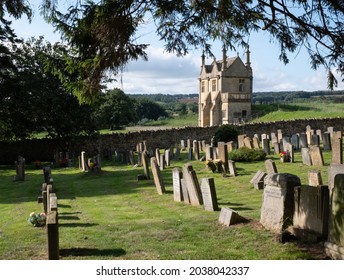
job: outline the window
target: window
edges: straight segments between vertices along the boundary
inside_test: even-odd
[[[245,79],[239,79],[239,92],[244,92],[244,89]]]
[[[216,79],[212,80],[211,86],[213,87],[211,87],[213,92],[217,91],[216,90],[216,80],[214,80]]]
[[[205,92],[205,81],[202,81],[201,84],[201,92]]]

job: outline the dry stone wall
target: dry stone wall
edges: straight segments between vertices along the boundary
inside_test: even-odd
[[[10,143],[6,142],[0,142],[0,164],[13,164],[14,160],[20,155],[24,157],[28,163],[35,160],[46,161],[52,161],[57,158],[59,152],[64,152],[69,151],[70,156],[76,155],[80,155],[81,151],[85,151],[89,155],[101,154],[107,151],[127,151],[135,149],[137,143],[145,141],[147,146],[153,149],[158,148],[168,148],[178,143],[182,140],[204,140],[209,143],[214,135],[218,127],[186,127],[177,129],[157,130],[144,131],[125,133],[116,133],[94,137],[82,137],[74,139],[70,142],[62,143],[58,141],[49,139],[37,139]],[[291,135],[295,133],[305,132],[307,124],[314,129],[319,129],[325,131],[329,127],[333,127],[335,131],[338,130],[344,131],[344,118],[336,118],[295,120],[244,124],[236,125],[240,133],[252,137],[257,134],[277,132],[278,129],[282,129],[284,135]]]

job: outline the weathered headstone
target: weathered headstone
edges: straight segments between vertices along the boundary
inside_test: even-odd
[[[130,165],[135,165],[136,164],[135,161],[134,153],[131,149],[128,153],[129,155],[129,159]]]
[[[48,253],[48,259],[51,260],[59,260],[59,244],[58,215],[56,211],[52,211],[47,215],[46,224],[47,229]]]
[[[299,140],[299,135],[295,134],[294,133],[291,137],[291,144],[293,145],[294,149],[294,150],[298,150],[300,149]]]
[[[238,148],[241,148],[245,146],[244,141],[244,137],[245,139],[246,135],[238,135]]]
[[[181,169],[176,167],[172,169],[172,173],[173,189],[173,193],[174,201],[179,202],[183,201],[183,193],[181,181],[183,174]]]
[[[193,143],[193,151],[195,160],[199,160],[200,158],[200,154],[199,145],[197,140],[194,140]]]
[[[324,132],[323,137],[323,147],[324,151],[331,151],[331,136],[329,132]]]
[[[25,158],[21,156],[18,156],[18,160],[16,162],[15,160],[16,175],[14,177],[14,181],[24,181],[25,179]]]
[[[239,223],[245,222],[248,220],[246,219],[233,210],[227,207],[222,207],[221,210],[219,217],[219,223],[225,226],[228,226],[233,225]]]
[[[281,142],[283,138],[283,134],[281,129],[278,129],[277,132],[277,136],[278,142]]]
[[[251,138],[247,136],[247,137],[244,138],[244,146],[249,149],[253,149],[253,145],[252,140]]]
[[[228,160],[228,167],[230,176],[234,176],[233,177],[237,176],[237,171],[235,163],[233,160]]]
[[[157,148],[155,150],[155,157],[159,166],[160,166],[160,150],[161,149]]]
[[[188,150],[188,160],[193,160],[193,151],[192,147],[189,147]]]
[[[155,157],[151,157],[150,160],[153,177],[153,178],[158,194],[162,195],[162,194],[166,193],[165,187],[162,176],[159,166]]]
[[[310,152],[310,154],[312,165],[317,166],[322,166],[324,165],[324,161],[323,157],[322,152],[319,146],[310,146],[309,150]]]
[[[203,202],[204,210],[209,211],[216,211],[218,210],[218,206],[216,192],[214,180],[213,178],[202,178],[201,181],[201,190]]]
[[[294,191],[295,187],[301,186],[300,178],[294,175],[286,173],[277,173],[275,174],[271,173],[266,176],[264,180],[264,189],[262,205],[260,222],[263,226],[272,231],[276,233],[280,233],[289,226],[293,224],[294,204]]]
[[[258,137],[253,137],[252,140],[253,148],[256,149],[260,149],[260,142]]]
[[[311,137],[311,145],[314,145],[319,146],[320,144],[320,136],[316,134],[313,134]]]
[[[332,140],[332,159],[331,163],[338,164],[342,164],[343,162],[343,157],[342,138],[336,137],[336,136],[334,133]]]
[[[206,145],[205,156],[206,154],[206,160],[208,161],[213,159],[213,147],[209,145]]]
[[[277,173],[277,168],[275,162],[271,159],[267,159],[265,162],[265,167],[267,171],[268,175],[270,173]]]
[[[327,236],[328,231],[329,197],[329,192],[327,186],[319,186],[315,187],[313,186],[304,185],[295,188],[294,199],[294,204],[295,206],[293,218],[293,234],[301,240],[304,241],[310,241],[315,242],[320,240]]]
[[[228,158],[227,145],[223,142],[218,142],[218,158],[222,161],[224,169],[224,173],[228,173]]]
[[[233,141],[229,141],[228,143],[227,141],[227,151],[229,152],[233,151],[236,147],[235,148],[235,143]]]
[[[203,203],[202,198],[201,191],[197,177],[196,173],[191,164],[185,164],[183,167],[183,179],[185,179],[185,181],[188,192],[191,205],[195,206],[204,204]]]
[[[264,171],[259,170],[250,181],[251,184],[253,184],[254,188],[258,190],[263,189],[264,187],[264,178],[266,177],[267,173],[263,172]]]
[[[143,151],[141,156],[142,158],[142,163],[144,174],[144,175],[148,181],[150,178],[149,165],[149,161],[147,153],[147,151]]]
[[[312,165],[312,161],[311,160],[309,148],[305,147],[303,147],[302,149],[301,147],[301,152],[303,164],[310,166]]]
[[[276,142],[273,143],[274,153],[277,155],[279,155],[281,150],[280,147],[280,143]]]
[[[268,156],[270,153],[270,140],[268,139],[263,139],[262,142],[262,146],[264,151]]]
[[[53,182],[53,180],[51,172],[51,167],[43,167],[44,182],[48,184],[52,184]]]
[[[306,148],[308,147],[307,136],[305,133],[301,133],[299,137],[300,148],[303,149],[301,148]]]
[[[284,145],[284,149],[287,153],[289,156],[289,162],[294,162],[294,152],[293,145],[291,143],[287,142]]]
[[[160,154],[160,157],[159,164],[160,162],[159,167],[162,172],[165,168],[166,167],[165,154]]]
[[[330,196],[329,227],[328,239],[325,243],[325,251],[327,255],[334,259],[344,259],[344,209],[344,165],[340,164],[331,164],[329,168],[328,175],[328,183]]]
[[[190,200],[188,192],[187,183],[185,179],[183,178],[181,178],[181,185],[183,198],[183,202],[186,204],[190,204]]]
[[[308,171],[308,185],[311,186],[315,187],[322,186],[323,184],[321,173],[319,170],[310,170],[312,171]]]
[[[169,167],[170,166],[171,156],[171,149],[166,149],[165,152],[165,161],[166,167]]]

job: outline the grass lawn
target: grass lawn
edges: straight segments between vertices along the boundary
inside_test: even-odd
[[[105,162],[100,175],[83,173],[77,168],[52,168],[52,175],[58,199],[60,252],[60,259],[82,259],[171,260],[217,260],[226,259],[249,260],[268,260],[313,259],[319,258],[296,242],[279,243],[275,236],[259,224],[262,191],[255,190],[249,182],[258,170],[265,170],[264,161],[249,163],[236,163],[239,177],[224,177],[207,169],[204,162],[191,161],[199,179],[206,177],[214,177],[219,207],[230,207],[249,220],[249,222],[227,227],[218,224],[219,211],[215,212],[204,211],[202,206],[196,207],[173,201],[172,182],[172,167],[182,167],[187,161],[187,154],[182,152],[182,160],[172,161],[171,166],[162,172],[167,194],[157,195],[153,180],[137,181],[137,174],[143,174],[143,167],[134,167],[112,162]],[[43,205],[37,203],[43,178],[43,172],[28,165],[25,182],[12,182],[15,172],[13,166],[2,166],[0,170],[0,259],[7,260],[47,259],[47,244],[45,228],[35,228],[27,222],[30,213],[42,211]],[[321,170],[324,182],[327,182],[327,170],[331,156],[331,152],[324,152],[326,167],[303,166],[300,153],[296,153],[295,163],[281,163],[276,155],[268,156],[275,160],[279,173],[291,173],[300,177],[302,183],[307,183],[307,171],[317,169]]]

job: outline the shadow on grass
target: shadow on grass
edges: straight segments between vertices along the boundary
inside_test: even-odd
[[[244,207],[244,204],[235,203],[227,202],[221,202],[219,199],[218,203],[222,206],[227,206],[231,209],[235,211],[254,210],[253,209],[253,208],[248,207]]]
[[[84,248],[71,248],[67,249],[60,249],[60,256],[64,257],[68,257],[89,256],[100,256],[104,257],[105,256],[118,257],[126,254],[125,250],[120,248],[110,249],[104,249]]]
[[[100,224],[94,223],[59,223],[59,227],[91,227],[99,225]]]

